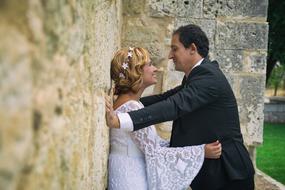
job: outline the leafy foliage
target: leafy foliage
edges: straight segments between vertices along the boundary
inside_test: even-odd
[[[271,55],[282,64],[285,64],[285,13],[285,1],[283,0],[269,0],[268,20],[269,22],[269,51],[269,55]]]
[[[280,86],[284,86],[285,80],[285,64],[281,65],[280,65],[278,61],[277,63],[273,69],[270,77],[267,84],[267,87],[275,89],[274,90],[274,96],[278,95],[277,94],[277,91]]]
[[[268,53],[267,68],[267,72],[266,76],[268,81],[271,72],[276,64],[277,60],[278,61],[283,65],[285,64],[285,15],[285,1],[283,0],[269,0],[268,14],[269,30],[269,36]]]

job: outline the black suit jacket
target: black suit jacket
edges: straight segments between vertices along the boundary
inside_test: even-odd
[[[232,90],[227,80],[218,65],[217,61],[211,62],[207,59],[204,59],[201,65],[193,69],[187,79],[185,77],[181,85],[163,94],[146,97],[141,99],[142,102],[146,107],[137,111],[129,112],[130,116],[133,121],[135,131],[136,130],[161,122],[173,120],[173,125],[171,137],[170,146],[175,147],[179,147],[209,143],[218,140],[222,143],[222,155],[220,159],[205,159],[203,166],[191,185],[193,190],[216,189],[221,187],[226,183],[232,180],[248,178],[254,174],[254,169],[248,153],[243,143],[243,139],[240,131],[240,127],[237,104]]]

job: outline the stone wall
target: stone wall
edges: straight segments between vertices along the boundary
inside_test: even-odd
[[[263,96],[264,92],[268,25],[266,21],[268,0],[174,0],[170,1],[164,0],[49,0],[29,0],[19,3],[15,0],[0,0],[0,7],[0,139],[0,189],[101,189],[106,189],[108,145],[108,129],[105,125],[104,116],[104,102],[103,95],[110,86],[109,71],[111,58],[119,46],[141,46],[150,50],[154,63],[159,69],[159,81],[157,85],[147,90],[144,94],[159,93],[173,87],[181,82],[183,74],[175,71],[172,62],[167,59],[172,32],[176,28],[182,25],[193,23],[200,25],[210,39],[210,58],[218,60],[233,89],[238,101],[242,133],[254,161],[255,159],[255,148],[262,142],[263,120]],[[156,126],[163,137],[168,138],[171,130],[171,121]],[[263,189],[261,184],[257,189]]]
[[[265,122],[274,123],[285,123],[285,98],[279,97],[271,97],[273,98],[268,98],[268,100],[264,105],[264,118]]]
[[[110,80],[106,75],[109,71],[109,63],[114,52],[120,46],[121,2],[113,0],[87,0],[83,1],[69,0],[51,0],[47,1],[33,0],[24,1],[20,3],[16,0],[0,0],[0,9],[0,114],[0,189],[8,190],[13,189],[41,190],[60,189],[105,189],[107,172],[108,138],[108,129],[105,125],[104,114],[104,101],[103,94],[109,86]]]
[[[257,169],[256,170],[255,179],[256,189],[259,190],[284,190],[285,188],[284,184],[282,184],[274,179],[267,175],[261,171]]]

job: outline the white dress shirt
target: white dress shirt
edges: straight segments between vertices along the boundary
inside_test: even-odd
[[[133,122],[129,114],[127,113],[119,113],[117,114],[120,124],[120,128],[126,131],[132,131],[134,130],[133,123]],[[200,65],[204,59],[203,57],[202,59],[197,62],[193,67],[192,70],[196,67]]]

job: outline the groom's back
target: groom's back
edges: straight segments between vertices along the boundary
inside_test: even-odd
[[[177,147],[210,143],[219,140],[222,144],[223,153],[220,159],[205,159],[203,166],[198,175],[192,183],[193,189],[214,189],[217,187],[221,186],[229,179],[242,178],[254,172],[250,158],[243,144],[242,136],[240,130],[238,111],[236,100],[232,90],[227,80],[219,68],[215,67],[211,62],[207,64],[201,65],[202,69],[210,69],[212,74],[214,74],[217,79],[216,84],[220,90],[217,98],[212,102],[198,109],[179,118],[173,122],[173,127],[171,139],[171,147]],[[189,85],[191,84],[191,80],[189,80]]]
[[[232,138],[236,136],[240,139],[242,139],[240,131],[240,125],[239,121],[238,110],[236,100],[232,90],[227,80],[219,68],[212,63],[208,63],[200,66],[210,70],[218,79],[215,83],[220,90],[218,92],[218,97],[212,102],[198,109],[179,118],[173,122],[173,129],[172,133],[171,146],[176,147],[201,144],[208,143],[212,142],[216,140],[222,140],[226,138]],[[186,85],[191,85],[192,82],[190,78]],[[195,77],[192,78],[195,80]]]

